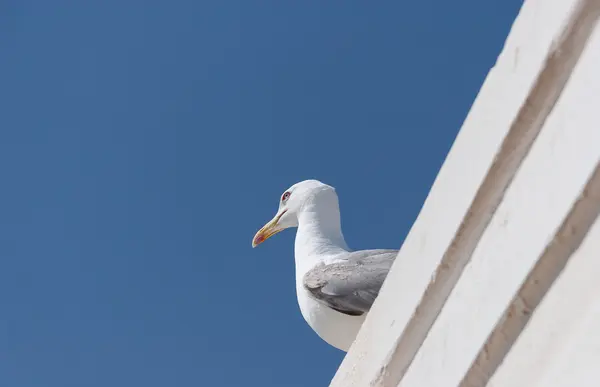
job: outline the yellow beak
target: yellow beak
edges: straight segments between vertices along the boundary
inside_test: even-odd
[[[282,228],[278,228],[278,222],[281,217],[287,211],[283,211],[275,216],[275,217],[261,228],[255,235],[252,241],[252,247],[254,248],[268,239],[272,236],[278,233],[284,229]]]

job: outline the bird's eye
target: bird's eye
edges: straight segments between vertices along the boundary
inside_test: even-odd
[[[285,192],[282,196],[281,201],[284,202],[290,197],[291,193],[289,192]]]

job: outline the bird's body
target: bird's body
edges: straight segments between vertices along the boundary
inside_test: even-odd
[[[308,324],[317,334],[322,339],[329,344],[343,351],[347,352],[361,327],[366,315],[352,316],[341,313],[330,308],[311,297],[309,292],[303,288],[301,280],[297,280],[296,290],[298,302],[302,316]]]
[[[314,180],[308,180],[292,186],[282,197],[280,208],[276,217],[258,232],[252,244],[257,245],[284,228],[298,227],[294,247],[297,297],[302,315],[309,325],[324,341],[341,350],[347,351],[353,342],[368,312],[378,293],[397,254],[397,250],[374,250],[352,251],[348,248],[342,233],[338,199],[334,188]]]
[[[346,251],[333,243],[326,245],[327,241],[322,237],[314,237],[310,234],[319,230],[305,230],[301,223],[296,237],[295,252],[296,288],[298,303],[303,317],[310,327],[327,343],[346,352],[354,340],[364,320],[365,315],[350,315],[342,313],[333,309],[313,296],[309,289],[305,285],[305,278],[317,268],[343,261],[343,257]],[[320,241],[319,245],[315,246],[315,241]]]

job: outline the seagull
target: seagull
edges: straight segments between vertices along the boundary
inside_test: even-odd
[[[255,247],[274,235],[288,228],[297,227],[294,250],[295,262],[297,300],[303,317],[311,328],[327,343],[340,350],[347,352],[352,344],[384,281],[399,250],[384,249],[353,251],[348,248],[342,233],[338,196],[333,187],[316,180],[307,180],[295,184],[286,190],[280,198],[278,210],[274,218],[262,227],[253,238],[252,246]]]

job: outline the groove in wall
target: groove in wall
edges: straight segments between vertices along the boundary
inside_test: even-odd
[[[500,204],[515,175],[529,152],[550,113],[554,107],[574,69],[595,26],[600,6],[600,0],[580,0],[575,7],[560,35],[551,48],[529,94],[520,109],[507,134],[493,163],[477,193],[451,244],[445,253],[430,283],[422,296],[419,304],[401,335],[396,341],[379,372],[369,385],[381,387],[396,387],[401,381],[442,309],[450,293],[456,284],[497,208]]]
[[[528,323],[532,315],[563,270],[572,256],[579,248],[600,214],[600,164],[598,164],[580,196],[548,245],[525,280],[523,284],[505,311],[499,323],[492,331],[460,385],[462,387],[482,387],[487,384],[502,362]]]

